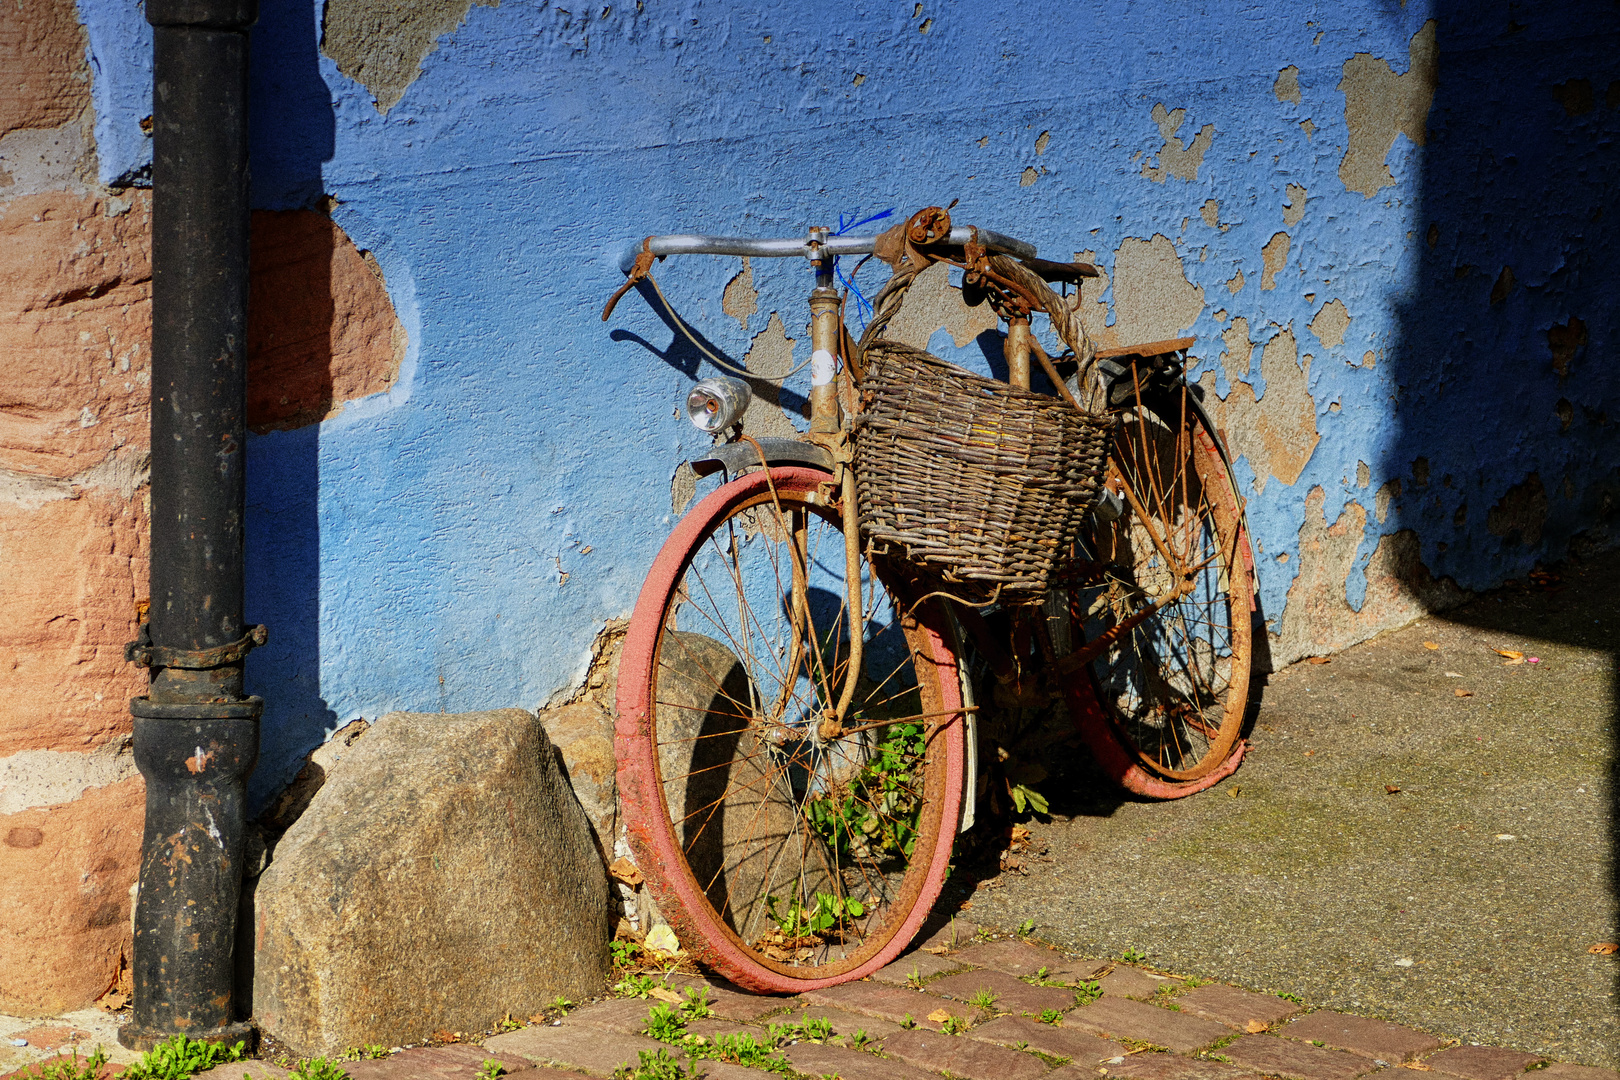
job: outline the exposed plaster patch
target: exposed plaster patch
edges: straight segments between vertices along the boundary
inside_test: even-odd
[[[1185,143],[1176,134],[1187,116],[1184,107],[1167,112],[1163,104],[1158,102],[1153,108],[1151,116],[1164,142],[1157,153],[1158,167],[1143,162],[1141,175],[1155,182],[1163,183],[1167,174],[1188,181],[1195,181],[1204,156],[1211,145],[1216,132],[1214,124],[1205,124],[1190,143]]]
[[[1374,351],[1368,349],[1363,356],[1361,366],[1365,369],[1373,369],[1376,365],[1377,357]]]
[[[335,62],[341,72],[370,90],[378,110],[386,115],[421,73],[421,61],[437,48],[439,39],[454,32],[465,20],[473,3],[496,8],[500,0],[328,0],[324,11],[321,52]]]
[[[1305,520],[1299,532],[1298,574],[1289,590],[1277,633],[1270,638],[1274,664],[1283,665],[1309,655],[1322,655],[1405,624],[1425,614],[1461,603],[1468,596],[1449,579],[1434,579],[1421,560],[1421,547],[1415,531],[1403,530],[1380,539],[1366,567],[1367,589],[1359,611],[1351,607],[1345,589],[1366,531],[1366,510],[1356,501],[1347,502],[1336,521],[1329,525],[1324,517],[1325,491],[1318,485],[1305,498]]]
[[[1043,155],[1050,144],[1050,131],[1043,131],[1037,138],[1035,142],[1035,151],[1037,155]]]
[[[1356,482],[1358,487],[1364,488],[1369,485],[1371,475],[1369,466],[1363,461],[1358,460],[1356,470]]]
[[[1240,269],[1225,284],[1231,294],[1235,295],[1242,290],[1246,282],[1244,275]]]
[[[1225,323],[1229,315],[1225,308],[1216,310],[1211,316],[1216,323]]]
[[[1548,502],[1546,492],[1538,473],[1532,472],[1520,483],[1510,488],[1487,514],[1486,525],[1488,531],[1511,544],[1519,544],[1532,549],[1539,545],[1548,511]]]
[[[1572,316],[1566,325],[1554,325],[1547,330],[1547,337],[1551,355],[1551,364],[1561,383],[1568,377],[1570,367],[1577,357],[1578,352],[1588,343],[1587,325],[1580,318]]]
[[[1114,327],[1107,325],[1109,306],[1100,299],[1108,290],[1111,283],[1110,274],[1098,265],[1099,277],[1081,285],[1070,299],[1071,308],[1079,312],[1082,325],[1088,335],[1099,348],[1107,348],[1121,344]],[[1075,261],[1097,265],[1096,251],[1090,250],[1075,253]]]
[[[1316,129],[1316,124],[1309,118],[1304,119],[1299,125],[1306,135],[1308,140],[1312,138]]]
[[[1289,201],[1285,205],[1283,211],[1283,219],[1285,226],[1291,228],[1299,223],[1304,214],[1307,200],[1307,189],[1300,184],[1288,183],[1286,189]]]
[[[1592,85],[1588,79],[1572,79],[1552,87],[1552,93],[1563,108],[1567,117],[1575,117],[1591,111],[1594,106],[1595,98]]]
[[[1118,339],[1124,345],[1172,338],[1194,324],[1204,310],[1204,290],[1188,282],[1184,267],[1172,241],[1162,234],[1155,234],[1151,241],[1129,238],[1124,240],[1115,256],[1113,290],[1115,320],[1113,328]]]
[[[1379,487],[1375,495],[1375,517],[1380,525],[1386,522],[1391,504],[1402,494],[1402,482],[1396,478],[1388,481]]]
[[[780,405],[781,383],[766,380],[783,376],[793,368],[793,350],[795,339],[786,338],[784,323],[773,310],[766,328],[753,338],[745,358],[745,369],[762,377],[751,381],[753,393],[743,419],[744,432],[756,438],[773,436],[793,438],[800,435]]]
[[[742,270],[727,283],[722,296],[722,309],[724,313],[733,316],[746,331],[749,318],[758,311],[758,292],[754,287],[750,259],[745,256],[742,260]]]
[[[1335,348],[1341,346],[1352,319],[1342,301],[1335,299],[1322,307],[1308,326],[1311,331],[1327,348]]]
[[[1246,320],[1236,319],[1223,335],[1229,350],[1221,357],[1232,389],[1223,402],[1213,392],[1214,373],[1206,372],[1201,382],[1205,389],[1205,405],[1213,404],[1216,426],[1225,431],[1233,454],[1247,458],[1255,476],[1255,491],[1263,492],[1269,475],[1290,486],[1298,480],[1321,438],[1316,429],[1316,407],[1308,387],[1310,357],[1298,358],[1297,343],[1291,327],[1279,329],[1263,349],[1259,368],[1265,387],[1263,397],[1257,399],[1251,385],[1242,378],[1248,372],[1245,353],[1250,347]]]
[[[1020,186],[1023,187],[1031,186],[1036,183],[1040,175],[1039,171],[1034,166],[1028,166],[1023,171],[1020,178]]]
[[[1234,384],[1242,380],[1246,380],[1252,364],[1253,344],[1249,336],[1249,323],[1245,317],[1233,318],[1232,324],[1221,333],[1225,348],[1221,356],[1221,361],[1229,383]]]
[[[671,481],[671,507],[673,515],[678,517],[684,514],[695,498],[697,476],[689,461],[682,461],[674,471]]]
[[[1278,101],[1295,104],[1300,104],[1302,99],[1298,78],[1300,69],[1294,65],[1289,65],[1279,71],[1274,87],[1274,93]]]
[[[1358,53],[1345,62],[1339,89],[1346,97],[1345,119],[1349,132],[1348,144],[1338,172],[1346,188],[1372,198],[1380,188],[1396,184],[1386,162],[1396,136],[1403,133],[1419,147],[1426,143],[1426,123],[1437,81],[1436,21],[1431,19],[1410,39],[1408,72],[1397,76],[1389,64],[1369,53]]]
[[[1564,398],[1560,398],[1555,406],[1555,412],[1559,419],[1560,427],[1560,432],[1567,432],[1571,427],[1574,416],[1573,404]]]
[[[67,752],[47,750],[25,750],[0,759],[0,817],[33,808],[62,804],[78,799],[87,791],[123,781],[137,774],[129,742],[126,738],[105,743],[90,752]]]
[[[8,199],[63,189],[82,195],[98,180],[90,113],[86,111],[83,117],[54,128],[24,128],[12,131],[0,138],[0,197]],[[113,198],[107,204],[109,210],[125,200]]]
[[[1261,290],[1271,290],[1276,288],[1276,275],[1285,267],[1291,244],[1290,236],[1284,231],[1275,234],[1262,249],[1263,268],[1261,278]]]
[[[1214,199],[1209,199],[1200,207],[1200,214],[1205,224],[1212,228],[1219,227],[1219,202]]]
[[[1492,288],[1489,298],[1489,303],[1494,306],[1504,301],[1512,292],[1516,284],[1515,278],[1511,266],[1504,266]]]
[[[999,320],[987,303],[970,308],[962,299],[961,290],[950,285],[949,266],[936,262],[918,275],[907,294],[904,305],[888,326],[887,337],[924,350],[935,331],[944,328],[958,348],[966,346],[980,334],[998,328]]]

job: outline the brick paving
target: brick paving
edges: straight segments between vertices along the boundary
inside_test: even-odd
[[[703,986],[714,1016],[687,1023],[687,1032],[708,1038],[748,1031],[766,1043],[770,1025],[824,1019],[832,1029],[828,1042],[790,1041],[775,1049],[801,1077],[849,1080],[1308,1080],[1353,1080],[1379,1073],[1406,1080],[1412,1071],[1432,1073],[1434,1080],[1620,1080],[1620,1071],[1544,1060],[1509,1048],[1455,1045],[1402,1025],[1329,1011],[1307,1012],[1293,1001],[1234,987],[1190,982],[1129,965],[1068,958],[1034,943],[1009,939],[981,940],[976,927],[958,920],[873,978],[792,997],[766,997],[693,976],[668,976],[668,987]],[[409,1049],[383,1060],[347,1063],[352,1080],[474,1080],[483,1060],[498,1059],[521,1080],[605,1080],[622,1066],[636,1066],[639,1051],[664,1051],[709,1080],[763,1080],[777,1073],[703,1058],[645,1037],[646,1016],[656,999],[606,1000],[576,1009],[563,1019],[487,1038],[483,1044]],[[264,1080],[282,1080],[286,1073],[264,1061],[223,1067],[197,1080],[238,1080],[243,1069]],[[1079,1005],[1072,984],[1098,978],[1102,996]],[[995,996],[990,1009],[968,1003],[982,989]],[[1035,1020],[1043,1008],[1060,1014],[1055,1024]]]

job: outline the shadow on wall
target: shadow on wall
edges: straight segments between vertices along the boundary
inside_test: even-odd
[[[1511,3],[1488,8],[1458,0],[1443,0],[1435,6],[1438,80],[1422,149],[1416,279],[1387,358],[1398,432],[1383,467],[1393,479],[1379,495],[1391,518],[1382,531],[1411,530],[1422,546],[1405,586],[1419,597],[1449,574],[1473,590],[1528,576],[1537,565],[1576,561],[1616,545],[1620,493],[1620,377],[1608,354],[1620,277],[1614,257],[1616,140],[1620,127],[1620,20],[1608,0],[1546,6]],[[1559,618],[1557,597],[1550,597],[1535,636],[1589,649],[1612,648],[1613,627],[1579,626]],[[1613,895],[1620,895],[1620,804],[1609,811]],[[1462,618],[1495,630],[1485,605],[1471,605]]]

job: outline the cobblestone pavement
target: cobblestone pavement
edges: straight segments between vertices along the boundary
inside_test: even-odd
[[[1071,958],[1037,943],[982,934],[959,918],[872,978],[790,998],[759,996],[691,976],[666,976],[668,990],[703,988],[713,1016],[688,1022],[686,1031],[709,1039],[748,1032],[767,1045],[773,1025],[823,1019],[831,1029],[828,1038],[782,1041],[778,1052],[793,1074],[849,1080],[925,1080],[946,1076],[970,1080],[1063,1080],[1085,1076],[1107,1080],[1347,1080],[1402,1069],[1435,1073],[1440,1080],[1620,1080],[1614,1070],[1554,1062],[1507,1048],[1449,1043],[1417,1029],[1333,1011],[1307,1011],[1295,1001],[1220,984],[1186,980],[1132,965]],[[712,1060],[696,1060],[646,1036],[648,1012],[658,999],[621,998],[582,1006],[561,1019],[486,1038],[482,1046],[406,1050],[386,1060],[348,1064],[352,1080],[473,1080],[483,1061],[494,1059],[526,1079],[609,1077],[621,1066],[638,1064],[640,1053],[663,1050],[711,1080],[766,1078],[773,1072]],[[248,1071],[257,1080],[286,1080],[284,1071],[255,1062]],[[208,1080],[239,1080],[233,1065]]]

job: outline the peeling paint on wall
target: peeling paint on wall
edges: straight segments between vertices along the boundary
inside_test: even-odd
[[[1162,234],[1155,234],[1150,241],[1130,237],[1122,243],[1115,257],[1112,287],[1115,320],[1112,328],[1119,344],[1147,342],[1175,337],[1196,322],[1204,310],[1204,289],[1190,282],[1173,242]]]
[[[1211,406],[1217,426],[1225,431],[1232,454],[1246,459],[1254,473],[1256,492],[1265,492],[1268,475],[1290,486],[1298,480],[1320,440],[1316,425],[1316,405],[1308,389],[1310,357],[1299,360],[1293,328],[1271,326],[1275,333],[1262,349],[1259,372],[1265,391],[1257,399],[1252,385],[1244,379],[1249,367],[1248,323],[1239,317],[1222,335],[1228,347],[1222,358],[1232,390],[1223,401],[1214,395],[1212,375],[1204,375],[1205,407]]]
[[[1212,144],[1216,131],[1214,123],[1206,123],[1188,144],[1176,135],[1185,120],[1188,111],[1181,107],[1168,112],[1160,102],[1154,106],[1151,115],[1163,141],[1156,155],[1158,166],[1145,161],[1141,168],[1141,175],[1157,183],[1163,183],[1167,175],[1187,181],[1195,181],[1205,155]]]
[[[1487,513],[1486,524],[1488,531],[1508,543],[1533,548],[1539,545],[1548,510],[1547,495],[1540,476],[1533,471],[1521,482],[1511,487]]]
[[[722,311],[736,319],[741,327],[746,330],[750,318],[758,309],[758,292],[754,287],[751,260],[747,257],[743,257],[741,271],[727,283],[722,296]]]
[[[1275,95],[1278,101],[1286,103],[1300,104],[1302,100],[1299,82],[1299,68],[1293,64],[1279,70],[1273,89]]]
[[[937,262],[919,274],[908,291],[900,311],[892,320],[887,330],[888,337],[917,348],[925,348],[936,331],[944,328],[957,348],[967,346],[982,333],[996,330],[1000,323],[988,304],[970,307],[963,301],[961,290],[950,283],[949,266]]]
[[[1294,183],[1288,183],[1286,188],[1288,200],[1283,209],[1283,220],[1286,227],[1291,228],[1298,224],[1303,218],[1305,211],[1307,199],[1307,191],[1305,187]]]
[[[1407,72],[1397,76],[1389,64],[1367,52],[1358,53],[1345,62],[1339,89],[1346,97],[1345,116],[1350,141],[1341,160],[1339,175],[1346,188],[1371,198],[1382,188],[1397,183],[1386,162],[1397,134],[1404,134],[1414,145],[1424,146],[1427,136],[1427,119],[1438,79],[1437,21],[1429,19],[1411,40]]]
[[[1262,249],[1263,268],[1261,278],[1261,290],[1273,290],[1276,286],[1276,277],[1286,265],[1291,243],[1290,235],[1285,232],[1278,232],[1272,236]]]
[[[464,23],[473,4],[497,8],[500,0],[328,0],[325,6],[321,50],[337,64],[339,70],[371,91],[377,110],[385,115],[400,101],[408,87],[420,76],[422,60],[437,49],[440,39],[455,32]]]
[[[1336,348],[1342,345],[1351,322],[1351,317],[1342,301],[1335,299],[1326,304],[1321,308],[1308,326],[1312,333],[1328,348]]]

